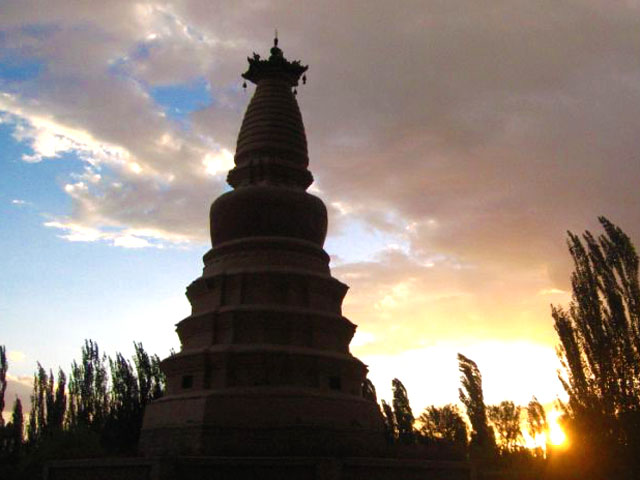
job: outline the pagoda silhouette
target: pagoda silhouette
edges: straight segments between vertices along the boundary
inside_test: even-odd
[[[189,454],[203,455],[328,454],[360,454],[380,449],[384,445],[383,422],[377,403],[362,393],[368,368],[348,351],[356,326],[342,315],[341,306],[348,287],[330,275],[329,257],[323,249],[327,228],[327,211],[322,201],[305,190],[312,184],[305,130],[294,91],[308,67],[285,58],[276,38],[268,60],[254,54],[243,77],[257,86],[245,114],[238,137],[233,167],[226,180],[233,189],[214,200],[210,212],[211,249],[205,254],[203,274],[186,289],[193,313],[176,326],[182,346],[180,352],[164,360],[161,366],[167,378],[167,395],[146,408],[141,447],[146,455]]]
[[[182,349],[160,363],[168,382],[165,396],[147,405],[140,440],[140,457],[55,461],[45,467],[46,480],[104,479],[151,480],[443,480],[468,480],[474,477],[468,462],[425,460],[415,448],[405,451],[387,443],[380,408],[366,381],[367,367],[348,351],[356,326],[341,314],[341,306],[348,287],[330,275],[329,258],[323,247],[327,229],[327,211],[322,201],[306,191],[313,181],[310,171],[305,130],[295,94],[300,79],[305,83],[307,66],[286,60],[276,38],[268,60],[254,53],[244,79],[257,85],[239,132],[233,168],[226,179],[233,189],[217,198],[210,209],[211,248],[204,256],[203,274],[188,286],[187,293],[193,313],[176,325]]]

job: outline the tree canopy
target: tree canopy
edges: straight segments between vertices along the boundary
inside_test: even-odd
[[[568,308],[552,306],[552,314],[560,342],[559,355],[565,369],[560,379],[569,397],[566,407],[571,427],[580,433],[585,445],[590,444],[600,449],[615,446],[633,456],[640,446],[640,290],[638,276],[638,255],[629,237],[618,227],[605,218],[599,217],[604,233],[596,237],[587,230],[581,237],[568,231],[568,247],[574,263],[574,271],[571,277],[572,300]]]

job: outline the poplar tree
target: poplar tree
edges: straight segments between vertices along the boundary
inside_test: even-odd
[[[462,388],[459,388],[459,396],[460,400],[465,407],[467,415],[471,424],[471,439],[470,444],[478,450],[482,451],[488,454],[492,453],[495,449],[495,439],[493,431],[488,422],[486,408],[484,401],[482,386],[482,377],[476,363],[472,360],[459,353],[458,356],[459,370],[461,373],[461,380]]]
[[[2,416],[2,412],[4,411],[5,401],[4,399],[7,386],[6,376],[8,368],[8,364],[6,354],[6,349],[4,345],[0,345],[0,428],[4,426],[4,420]]]
[[[103,442],[108,449],[122,453],[131,453],[135,448],[139,435],[143,410],[139,385],[139,380],[131,364],[121,353],[117,353],[115,360],[109,359],[111,375],[110,407],[102,437]]]
[[[388,443],[394,443],[398,435],[398,431],[396,422],[393,410],[391,406],[384,400],[382,400],[381,403],[385,434]]]
[[[500,440],[500,445],[502,450],[508,452],[514,452],[517,448],[518,442],[522,440],[521,421],[521,407],[516,405],[511,401],[503,401],[497,405],[492,405],[488,407],[488,416]]]
[[[457,406],[452,404],[448,404],[441,407],[431,406],[427,407],[418,419],[421,425],[419,431],[420,435],[426,440],[439,441],[463,448],[467,446],[467,426]]]
[[[108,380],[106,365],[106,356],[100,354],[98,345],[92,340],[85,340],[85,344],[82,349],[82,360],[80,364],[73,360],[69,382],[69,423],[72,428],[89,428],[95,431],[101,431],[108,414],[109,404],[107,384]]]
[[[538,435],[547,433],[548,429],[548,424],[544,408],[535,396],[534,396],[527,406],[527,424],[528,432],[533,439]]]
[[[362,385],[362,392],[363,398],[370,400],[377,403],[377,394],[375,386],[369,378],[365,378]]]
[[[29,443],[34,444],[40,440],[47,430],[47,400],[50,396],[49,391],[50,384],[48,375],[40,363],[38,361],[36,373],[34,373],[33,386],[31,397],[31,410],[29,418],[28,431],[28,437]]]
[[[414,420],[414,416],[409,402],[407,390],[399,379],[395,378],[392,381],[393,402],[393,413],[395,418],[395,422],[398,434],[398,442],[405,444],[410,444],[415,443]]]
[[[24,420],[21,400],[17,396],[12,411],[11,421],[7,428],[9,430],[12,441],[12,452],[15,456],[21,450],[24,439]]]
[[[567,245],[575,266],[571,276],[572,300],[568,308],[552,306],[552,314],[560,342],[558,353],[565,370],[560,379],[569,397],[566,408],[572,429],[584,440],[583,445],[596,446],[602,450],[616,446],[627,450],[631,455],[640,448],[640,288],[638,274],[638,256],[631,240],[622,230],[604,217],[599,217],[604,233],[596,237],[587,230],[581,237],[568,231]]]
[[[166,379],[160,368],[160,358],[156,355],[149,356],[140,343],[134,343],[135,353],[134,360],[138,380],[138,384],[140,403],[143,408],[151,401],[161,397],[164,393]]]

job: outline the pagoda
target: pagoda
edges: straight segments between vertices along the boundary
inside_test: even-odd
[[[356,326],[342,315],[341,305],[348,287],[330,275],[329,257],[323,248],[327,229],[327,209],[321,200],[306,191],[312,183],[305,130],[295,94],[300,78],[305,83],[307,66],[285,59],[276,39],[267,60],[254,53],[243,79],[257,85],[239,131],[233,167],[226,180],[233,189],[217,198],[210,208],[211,249],[204,255],[203,274],[189,285],[186,292],[193,313],[176,325],[182,349],[162,362],[161,367],[167,378],[167,394],[147,407],[141,439],[141,451],[147,456],[299,456],[310,455],[367,456],[385,447],[382,418],[376,400],[367,395],[364,386],[368,368],[348,351]]]
[[[314,179],[309,171],[306,135],[294,91],[308,67],[286,60],[276,41],[267,60],[254,54],[243,77],[258,86],[244,116],[237,142],[234,167],[226,179],[233,189],[216,199],[210,209],[211,248],[204,256],[204,273],[186,288],[193,313],[176,325],[182,349],[160,364],[167,378],[166,395],[146,406],[138,457],[55,460],[45,466],[44,478],[51,480],[118,479],[137,480],[360,480],[470,480],[476,476],[468,462],[421,459],[415,444],[404,450],[386,442],[380,410],[366,382],[367,367],[348,351],[356,327],[340,311],[348,287],[330,275],[329,257],[323,248],[327,227],[327,212],[322,200],[306,192]]]

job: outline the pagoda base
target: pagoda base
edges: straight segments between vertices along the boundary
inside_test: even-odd
[[[473,480],[475,476],[471,465],[467,462],[417,460],[378,458],[279,457],[174,457],[172,458],[125,458],[59,461],[53,462],[45,467],[45,480],[231,480],[398,480]]]
[[[302,389],[260,388],[256,389],[231,389],[220,392],[202,391],[187,395],[166,396],[147,406],[140,441],[140,452],[148,457],[199,456],[339,456],[378,456],[386,447],[381,416],[377,404],[360,397],[340,394],[320,393]]]

